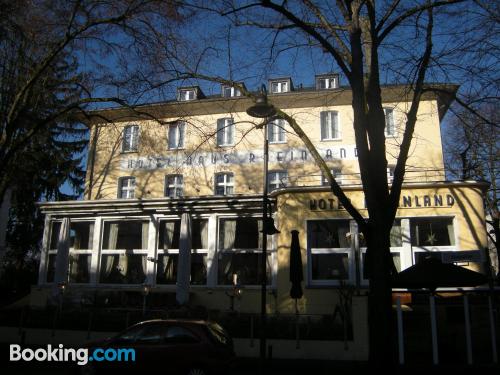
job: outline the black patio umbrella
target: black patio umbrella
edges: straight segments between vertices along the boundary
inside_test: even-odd
[[[393,279],[392,286],[397,288],[422,289],[428,289],[432,291],[439,287],[471,287],[481,285],[488,282],[487,277],[480,273],[452,264],[444,263],[440,260],[433,257],[427,257],[418,263],[397,274]]]
[[[295,299],[296,311],[298,313],[297,303],[297,299],[302,298],[303,294],[301,283],[303,280],[303,267],[302,263],[300,246],[299,241],[299,233],[296,229],[291,231],[292,236],[290,250],[290,281],[292,284],[290,292],[290,298]]]

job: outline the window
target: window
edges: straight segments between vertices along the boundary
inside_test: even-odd
[[[317,77],[316,80],[316,89],[321,90],[329,89],[333,89],[338,87],[338,77],[336,76],[329,76],[325,77]]]
[[[135,196],[135,177],[124,177],[119,179],[119,183],[118,198],[123,199],[133,199]]]
[[[455,246],[455,239],[453,222],[453,218],[434,217],[432,218],[411,218],[410,221],[411,245],[419,247],[450,246]]]
[[[262,246],[263,236],[261,232],[262,228],[262,220],[255,218],[232,218],[228,219],[221,219],[219,223],[218,242],[218,285],[233,285],[233,280],[242,285],[256,285],[260,284],[262,276]],[[271,246],[267,246],[269,250],[267,262],[267,282],[271,282],[270,272],[271,256],[272,251]],[[269,238],[272,236],[265,236]]]
[[[340,135],[338,119],[338,112],[334,111],[323,111],[320,113],[321,129],[321,140],[335,140],[340,139]]]
[[[194,89],[180,89],[179,92],[179,101],[188,101],[196,99],[196,90]]]
[[[90,282],[90,272],[93,244],[94,222],[71,222],[70,227],[70,249],[68,270],[69,282],[76,283],[86,283]]]
[[[282,81],[277,81],[271,82],[271,93],[282,93],[289,92],[290,90],[290,86],[288,81],[286,80]]]
[[[307,228],[310,262],[308,262],[310,282],[313,284],[322,284],[326,285],[334,283],[340,280],[352,280],[354,276],[350,244],[348,240],[348,235],[350,232],[350,225],[349,220],[314,220],[308,222]]]
[[[200,340],[195,334],[188,329],[180,326],[170,326],[167,331],[165,339],[167,343],[180,344],[198,343]]]
[[[137,125],[132,125],[130,126],[126,126],[123,131],[123,138],[122,151],[125,152],[130,152],[137,151],[138,146],[139,126]]]
[[[408,260],[403,252],[404,252],[403,245],[403,238],[402,219],[395,219],[392,227],[390,233],[390,249],[394,264],[397,271],[400,272],[410,266],[412,264],[408,264]],[[368,276],[366,273],[366,254],[367,246],[363,236],[360,234],[359,241],[359,245],[361,249],[361,268],[364,281],[367,283]]]
[[[50,238],[48,246],[47,265],[46,282],[50,283],[54,281],[55,275],[56,259],[59,241],[61,222],[56,221],[51,223],[50,232]]]
[[[215,175],[215,195],[230,195],[234,193],[234,177],[233,173],[218,173],[216,174]]]
[[[280,188],[286,187],[288,183],[288,176],[287,171],[272,171],[268,173],[268,191],[270,192],[273,190]]]
[[[159,227],[158,256],[156,279],[157,284],[170,285],[175,285],[177,281],[177,275],[180,231],[180,220],[161,220]],[[192,231],[191,276],[191,285],[205,285],[207,281],[207,265],[208,243],[208,220],[202,219],[194,219],[192,222]]]
[[[341,185],[342,183],[342,172],[340,168],[333,168],[335,169],[331,169],[331,172],[337,183],[337,184]],[[328,180],[325,175],[322,175],[322,185],[325,186],[329,186],[329,184]]]
[[[104,222],[100,268],[100,282],[108,284],[142,284],[146,282],[149,221],[144,221],[135,220],[133,221],[110,221]]]
[[[387,179],[389,184],[391,184],[393,183],[395,167],[394,165],[389,165],[387,169]]]
[[[167,175],[165,178],[165,196],[168,197],[175,198],[182,197],[183,195],[183,176],[181,175]]]
[[[276,120],[268,124],[267,128],[268,134],[268,139],[269,143],[282,143],[286,142],[285,133],[285,127],[287,123],[285,120],[281,119],[276,119]]]
[[[217,119],[217,146],[230,146],[234,144],[234,130],[235,126],[232,118]]]
[[[168,132],[168,149],[180,149],[184,147],[185,124],[186,123],[182,121],[178,121],[169,125]]]
[[[389,108],[384,108],[385,118],[385,135],[388,136],[395,136],[395,127],[394,120],[393,109]]]
[[[222,86],[222,96],[227,98],[232,97],[237,97],[241,96],[241,92],[239,88],[228,86]]]

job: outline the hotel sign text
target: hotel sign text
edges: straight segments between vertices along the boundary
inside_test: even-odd
[[[453,196],[449,194],[444,195],[438,194],[426,195],[417,196],[405,195],[400,198],[402,198],[399,207],[404,208],[439,207],[451,207],[455,204],[455,200]],[[309,199],[309,210],[333,210],[342,208],[342,205],[335,199]]]
[[[198,152],[192,153],[179,151],[169,156],[132,157],[122,158],[120,165],[121,169],[128,170],[150,170],[170,168],[193,167],[205,167],[217,165],[235,165],[263,163],[263,150],[251,150],[249,151],[215,152]],[[298,148],[287,148],[274,151],[275,150],[269,150],[269,163],[284,163],[288,164],[293,163],[299,164],[310,163],[314,161],[311,155],[306,149]],[[338,159],[349,160],[355,160],[357,157],[357,151],[354,145],[341,146],[343,147],[318,148],[318,151],[325,161]]]

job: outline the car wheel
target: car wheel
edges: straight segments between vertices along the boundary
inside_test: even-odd
[[[193,367],[187,371],[186,375],[207,375],[207,372],[203,369],[199,367]]]

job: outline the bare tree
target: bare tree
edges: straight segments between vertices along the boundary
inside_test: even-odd
[[[158,76],[164,84],[169,80],[153,71],[158,49],[167,49],[180,44],[182,39],[172,37],[172,30],[182,23],[183,16],[178,11],[174,1],[146,0],[72,0],[64,1],[46,0],[34,2],[26,0],[12,2],[1,0],[2,15],[0,21],[0,203],[6,190],[12,182],[10,177],[17,167],[15,163],[18,155],[23,153],[31,138],[41,130],[52,124],[62,122],[69,123],[77,116],[84,118],[88,110],[95,108],[101,103],[116,103],[130,107],[142,100],[155,85],[154,80],[144,78]]]
[[[278,110],[277,116],[287,120],[296,134],[305,144],[331,186],[332,191],[357,223],[367,242],[367,266],[370,284],[369,302],[370,358],[377,366],[386,368],[392,363],[394,356],[391,313],[391,277],[396,272],[390,253],[390,231],[396,215],[420,102],[426,92],[431,91],[450,98],[456,97],[456,87],[425,84],[426,80],[441,79],[450,81],[452,67],[456,73],[472,68],[459,65],[456,61],[459,41],[435,36],[436,30],[442,35],[458,36],[460,23],[470,25],[463,21],[464,14],[485,10],[481,6],[467,0],[425,0],[408,3],[396,0],[377,3],[373,1],[339,0],[335,2],[308,1],[296,2],[266,0],[246,2],[228,0],[217,4],[203,1],[193,1],[188,4],[197,10],[222,16],[229,24],[226,30],[236,27],[244,30],[245,35],[239,45],[246,50],[237,67],[235,53],[227,53],[231,57],[227,62],[231,73],[238,72],[241,78],[250,72],[257,76],[256,67],[263,69],[262,77],[274,67],[279,68],[279,59],[289,59],[287,67],[293,68],[300,54],[311,56],[312,65],[335,66],[347,80],[352,92],[353,124],[361,178],[368,214],[365,218],[351,203],[331,173],[327,165],[297,121],[286,112]],[[388,184],[386,172],[388,166],[385,139],[385,121],[381,86],[386,82],[406,85],[409,104],[392,185]],[[181,64],[182,73],[196,78],[232,84],[239,80],[232,77],[227,80],[203,70],[199,63],[195,69]],[[232,41],[236,46],[236,33],[232,31]],[[253,50],[255,59],[248,58]],[[489,57],[487,65],[496,57]],[[465,107],[470,104],[459,100]]]
[[[498,129],[493,125],[500,123],[499,110],[495,105],[482,102],[478,109],[476,106],[476,115],[464,109],[456,112],[453,120],[446,129],[446,158],[447,170],[452,177],[464,180],[472,179],[488,181],[490,185],[488,190],[485,194],[485,206],[488,216],[486,221],[489,225],[488,232],[489,239],[493,246],[490,250],[490,257],[498,273],[500,230],[499,189],[499,180],[498,176],[500,155],[500,142]]]

